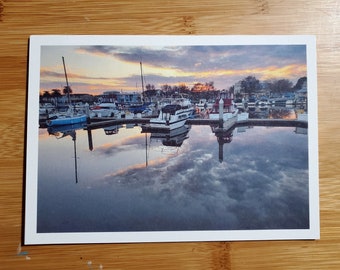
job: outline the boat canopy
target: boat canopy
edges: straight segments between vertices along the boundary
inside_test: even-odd
[[[162,109],[162,113],[166,113],[175,114],[176,111],[181,109],[181,106],[177,104],[169,104],[171,105],[167,105],[163,108]]]

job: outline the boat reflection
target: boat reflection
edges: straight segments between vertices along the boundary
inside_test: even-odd
[[[75,178],[75,183],[78,183],[78,165],[77,161],[78,159],[77,155],[76,136],[76,131],[84,128],[84,124],[82,123],[76,123],[78,124],[68,125],[56,126],[52,126],[47,128],[49,135],[53,135],[58,139],[62,139],[67,137],[70,136],[73,142],[74,154],[74,158]]]
[[[55,136],[58,140],[63,139],[71,138],[73,142],[74,158],[74,170],[75,182],[79,183],[78,174],[77,135],[77,131],[82,129],[87,131],[88,139],[88,146],[90,151],[94,150],[92,136],[98,136],[97,140],[100,148],[109,142],[111,149],[105,153],[110,158],[124,159],[127,155],[136,154],[136,160],[140,161],[144,151],[145,155],[145,166],[148,167],[156,161],[165,160],[176,152],[176,155],[187,151],[186,140],[190,146],[189,135],[193,125],[206,126],[207,136],[209,136],[209,125],[210,127],[210,133],[216,136],[215,146],[216,152],[214,159],[218,160],[221,163],[225,161],[224,150],[225,144],[229,145],[233,141],[235,128],[238,133],[243,133],[255,126],[266,126],[261,122],[250,120],[237,123],[229,128],[222,127],[218,124],[197,124],[200,122],[192,122],[196,124],[185,124],[179,128],[167,131],[158,129],[143,129],[143,127],[138,125],[138,121],[134,123],[133,131],[128,131],[125,123],[106,127],[102,127],[103,131],[99,130],[95,132],[91,129],[86,128],[83,124],[79,124],[63,126],[55,126],[47,128],[48,134]],[[293,113],[286,108],[280,108],[269,112],[268,115],[272,114],[283,118],[289,116]],[[296,126],[295,133],[308,135],[308,126]],[[279,122],[267,127],[278,126],[284,126]],[[78,136],[86,136],[84,131],[79,131]],[[145,134],[145,140],[141,140],[141,134]],[[123,168],[126,160],[121,160]],[[82,140],[86,145],[86,140],[80,139],[80,144]],[[130,152],[133,146],[135,151]],[[112,145],[110,141],[115,141]],[[109,134],[111,137],[104,136]],[[130,120],[128,124],[132,124]],[[195,134],[195,131],[191,131]]]
[[[103,128],[106,135],[113,135],[118,134],[119,130],[119,129],[123,127],[122,125],[115,125],[111,126]]]
[[[84,129],[85,127],[84,123],[79,123],[75,124],[67,125],[56,126],[52,126],[47,128],[48,133],[49,135],[53,135],[58,139],[60,139],[69,135],[70,137],[71,135],[71,134],[77,130]]]
[[[184,125],[179,128],[172,130],[169,132],[151,131],[150,134],[150,139],[161,139],[164,146],[180,147],[183,143],[188,138],[188,134],[191,128],[191,125]]]
[[[236,128],[241,130],[240,132],[246,132],[247,128],[251,128],[254,126],[280,127],[291,126],[296,128],[295,133],[300,134],[307,134],[308,128],[305,122],[300,125],[296,122],[290,120],[297,120],[299,115],[297,111],[293,109],[285,107],[276,107],[268,109],[260,108],[254,110],[247,110],[252,118],[259,120],[264,119],[264,121],[241,121],[233,124],[227,127],[216,124],[209,124],[211,128],[211,132],[217,137],[217,142],[219,146],[219,152],[218,157],[220,162],[223,162],[223,145],[231,143],[233,138],[233,132]],[[177,148],[181,147],[185,140],[189,138],[189,133],[192,125],[201,125],[200,122],[191,122],[191,124],[185,124],[178,128],[169,130],[154,128],[144,125],[138,126],[138,122],[132,124],[130,120],[128,123],[134,127],[141,128],[141,133],[145,133],[146,148],[148,145],[148,136],[150,139],[150,143],[152,139],[155,139],[161,141],[162,145],[172,148]],[[120,128],[128,128],[126,123],[114,125],[107,127],[103,127],[105,134],[110,135],[118,134]],[[92,136],[91,129],[87,129],[89,142],[89,149],[93,151]],[[289,120],[285,122],[275,121],[268,122],[268,119],[276,119]]]

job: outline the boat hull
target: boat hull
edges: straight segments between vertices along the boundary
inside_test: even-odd
[[[181,127],[185,124],[186,120],[190,118],[191,117],[193,113],[193,109],[192,108],[188,108],[186,109],[182,109],[177,111],[173,114],[169,114],[161,112],[158,118],[154,118],[150,120],[150,126],[153,130],[154,129],[173,130]]]
[[[154,129],[160,129],[169,130],[173,130],[181,127],[184,126],[185,123],[188,118],[185,119],[173,122],[171,122],[171,123],[164,120],[157,120],[150,122],[150,127]]]
[[[85,115],[80,115],[82,116],[65,117],[61,117],[54,119],[47,120],[47,126],[53,126],[68,125],[81,123],[86,122],[87,118],[87,116]]]

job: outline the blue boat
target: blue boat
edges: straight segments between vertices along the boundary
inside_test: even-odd
[[[70,125],[75,124],[82,123],[87,121],[87,117],[84,113],[84,115],[61,115],[54,119],[50,119],[46,121],[47,126],[51,127],[52,126]]]

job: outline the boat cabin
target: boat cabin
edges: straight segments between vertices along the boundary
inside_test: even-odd
[[[163,107],[161,111],[163,112],[161,113],[168,113],[174,115],[175,115],[176,111],[177,111],[181,109],[181,106],[177,104],[171,104],[169,105],[165,105],[167,106]]]
[[[224,98],[223,101],[223,112],[233,112],[235,111],[235,107],[234,104],[233,99],[228,98]],[[214,104],[212,109],[211,113],[218,113],[219,111],[219,105],[220,99],[217,99]]]

